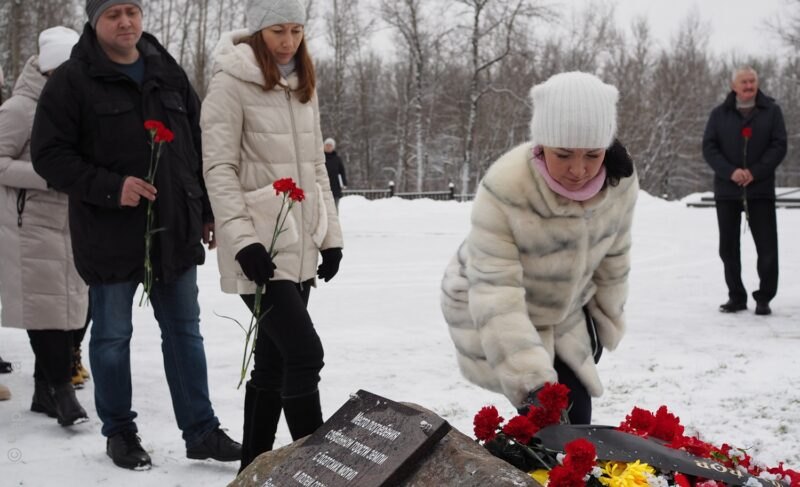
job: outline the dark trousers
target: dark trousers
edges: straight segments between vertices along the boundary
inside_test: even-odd
[[[254,354],[254,365],[249,382],[251,386],[266,390],[279,391],[283,399],[305,395],[316,392],[320,378],[319,373],[324,365],[322,344],[306,308],[309,298],[311,280],[301,283],[280,280],[269,282],[261,302],[262,317],[260,321]],[[255,295],[240,295],[252,313]]]
[[[568,398],[570,403],[568,415],[571,424],[591,424],[592,408],[591,396],[583,384],[574,372],[567,364],[562,361],[560,357],[556,356],[554,360],[554,368],[557,373],[559,383],[567,386],[570,390]],[[599,340],[597,333],[596,326],[593,319],[589,313],[588,308],[584,307],[583,311],[585,316],[587,329],[589,336],[594,362],[598,363],[603,351],[603,347]],[[518,410],[519,414],[527,414],[529,408],[525,407]]]
[[[28,330],[29,340],[35,357],[34,372],[34,379],[38,381],[46,381],[49,385],[54,386],[70,382],[72,375],[73,341],[74,331],[56,330]]]
[[[753,237],[757,253],[757,270],[760,280],[759,289],[753,293],[754,300],[767,303],[776,296],[778,281],[778,245],[775,200],[766,199],[748,200],[749,221],[748,226]],[[747,292],[742,281],[741,273],[740,241],[742,232],[741,221],[744,206],[742,200],[716,200],[716,208],[719,230],[719,254],[723,262],[726,283],[728,288],[730,300],[737,303],[747,303]]]

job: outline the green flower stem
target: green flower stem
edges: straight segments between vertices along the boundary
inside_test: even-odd
[[[245,343],[240,374],[240,380],[236,388],[240,388],[246,377],[255,348],[258,332],[258,324],[262,315],[261,310],[262,298],[265,291],[265,285],[258,285],[256,288],[253,311],[248,328],[246,331]],[[284,225],[294,203],[294,200],[288,200],[288,193],[284,192],[280,210],[276,218],[275,227],[268,252],[272,259],[278,254],[274,249],[278,238],[284,230]]]
[[[152,235],[156,232],[152,229],[154,217],[153,202],[148,200],[147,204],[146,221],[146,227],[144,236],[145,244],[144,276],[143,279],[143,292],[140,298],[139,307],[143,306],[149,303],[152,289],[153,275],[153,268],[151,259],[152,241]],[[150,145],[151,149],[148,173],[145,180],[150,184],[153,184],[160,157],[161,149],[163,142],[155,143],[155,131],[150,131],[151,138]]]
[[[749,226],[749,211],[747,197],[747,187],[743,185],[743,205],[746,218],[746,222]],[[744,168],[747,169],[747,151],[748,139],[749,138],[745,137],[744,150]]]

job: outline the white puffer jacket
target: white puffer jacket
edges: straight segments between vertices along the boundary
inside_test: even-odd
[[[60,330],[78,329],[84,326],[88,308],[88,288],[78,274],[74,264],[68,219],[68,202],[66,194],[48,189],[45,181],[34,171],[30,153],[30,138],[36,106],[46,78],[40,73],[36,56],[29,59],[15,85],[12,96],[0,108],[0,305],[2,309],[2,325],[33,330],[51,329]]]
[[[319,250],[343,246],[342,235],[326,171],[316,93],[308,103],[300,103],[294,94],[278,85],[268,93],[263,90],[264,79],[249,45],[237,42],[248,35],[247,31],[224,33],[215,50],[213,76],[202,107],[203,153],[205,181],[215,217],[216,230],[219,241],[218,258],[223,293],[253,294],[256,286],[245,277],[235,259],[236,253],[250,244],[260,242],[269,247],[281,201],[270,185],[280,178],[292,178],[305,193],[307,199],[294,206],[276,246],[279,252],[274,259],[277,268],[273,279],[301,282],[315,277]],[[293,73],[284,83],[293,88],[297,86],[297,77]]]
[[[503,394],[517,407],[521,406],[528,393],[558,378],[552,364],[556,353],[576,374],[592,396],[602,395],[602,387],[593,358],[582,306],[587,306],[596,324],[601,345],[612,350],[617,346],[625,330],[623,309],[627,296],[627,280],[630,264],[631,226],[638,185],[635,175],[621,180],[617,187],[608,186],[592,199],[582,203],[569,200],[551,191],[532,164],[532,143],[526,143],[505,154],[489,169],[478,190],[473,206],[470,233],[448,266],[442,284],[442,308],[457,350],[458,363],[465,377],[483,387]]]

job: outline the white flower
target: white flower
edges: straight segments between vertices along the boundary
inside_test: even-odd
[[[649,487],[669,487],[669,482],[662,476],[658,476],[645,472],[646,479]]]
[[[761,487],[761,483],[754,477],[749,477],[747,481],[744,485],[746,487]]]

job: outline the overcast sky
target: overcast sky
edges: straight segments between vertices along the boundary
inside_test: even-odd
[[[781,15],[786,17],[800,11],[800,1],[794,0],[541,0],[547,4],[554,6],[564,18],[569,17],[570,9],[587,9],[590,3],[605,2],[616,5],[617,26],[630,30],[631,21],[638,16],[646,16],[654,37],[661,47],[667,47],[679,28],[689,15],[698,16],[709,28],[709,49],[716,54],[728,55],[734,52],[759,57],[768,53],[773,54],[783,46],[765,25],[767,21],[774,21]],[[388,53],[394,53],[393,29],[383,26],[373,37],[374,46]],[[320,35],[312,40],[313,51],[322,57],[329,55],[329,47],[324,36]],[[373,9],[379,0],[362,0],[362,8]]]
[[[621,26],[628,27],[633,18],[640,15],[645,15],[649,21],[655,38],[662,42],[668,42],[688,15],[699,15],[702,20],[710,23],[711,31],[709,39],[709,46],[715,53],[724,53],[745,51],[750,54],[758,55],[770,52],[781,45],[764,25],[765,21],[775,19],[779,14],[787,15],[800,7],[796,0],[617,0],[617,15]],[[574,0],[562,0],[566,4],[575,4]]]

